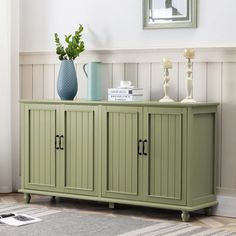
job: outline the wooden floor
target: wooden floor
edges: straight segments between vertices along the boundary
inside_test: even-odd
[[[73,200],[75,199],[57,198],[52,201],[51,197],[35,195],[32,195],[31,204],[35,206],[45,206],[62,210],[73,210],[88,211],[99,214],[108,214],[106,213],[124,215],[132,217],[161,220],[167,220],[175,222],[181,222],[180,216],[180,212],[163,210],[151,208],[130,206],[124,205],[116,205],[115,209],[109,209],[107,203],[102,203],[89,201]],[[214,216],[205,216],[197,214],[191,214],[191,219],[190,223],[194,225],[198,225],[209,228],[217,228],[226,230],[236,232],[236,218],[230,218]],[[0,203],[23,203],[23,194],[17,193],[10,194],[0,194]]]

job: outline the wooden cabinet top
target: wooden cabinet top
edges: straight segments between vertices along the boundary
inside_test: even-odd
[[[68,101],[64,100],[56,100],[53,99],[49,100],[20,100],[20,103],[35,104],[58,104],[77,105],[108,105],[137,106],[143,106],[172,107],[192,107],[211,106],[217,106],[220,104],[215,102],[213,103],[200,102],[194,103],[183,103],[179,102],[165,103],[161,103],[157,101],[151,101],[131,102],[126,102],[108,101],[104,100],[100,101],[79,100]]]

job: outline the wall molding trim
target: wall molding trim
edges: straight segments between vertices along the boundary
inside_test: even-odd
[[[91,61],[97,60],[106,63],[150,63],[161,62],[163,56],[171,58],[173,62],[185,62],[185,58],[183,56],[183,52],[184,48],[151,48],[147,49],[113,49],[91,50],[87,50],[81,54],[81,56],[75,60],[75,62],[84,63]],[[236,47],[213,47],[211,48],[196,48],[196,56],[194,60],[196,62],[236,62]],[[51,51],[44,51],[40,52],[20,52],[20,64],[51,64],[60,63],[55,52]]]

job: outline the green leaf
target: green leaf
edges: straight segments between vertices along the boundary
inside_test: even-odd
[[[82,37],[83,27],[84,26],[80,24],[78,29],[75,31],[73,37],[71,34],[67,36],[66,34],[65,37],[65,42],[67,45],[66,49],[61,43],[57,33],[54,34],[55,41],[56,45],[56,52],[59,56],[59,60],[66,60],[68,59],[73,60],[77,57],[85,50],[84,43],[81,39]]]
[[[70,39],[72,35],[66,36],[65,34],[65,41],[69,44],[70,43]]]

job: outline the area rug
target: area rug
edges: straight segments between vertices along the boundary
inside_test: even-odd
[[[193,225],[190,223],[176,223],[165,221],[159,221],[150,219],[103,213],[99,213],[76,210],[70,210],[64,209],[60,210],[51,208],[20,204],[0,204],[0,214],[12,212],[22,213],[41,218],[43,220],[37,223],[19,227],[15,227],[4,225],[0,225],[0,236],[71,236],[126,236],[178,236],[176,235],[187,236],[191,235],[196,236],[231,236],[236,235],[235,233],[225,231],[218,229],[209,229]]]

